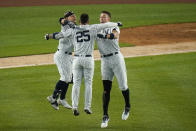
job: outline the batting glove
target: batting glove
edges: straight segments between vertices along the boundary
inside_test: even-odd
[[[103,34],[97,34],[97,37],[100,38],[106,39],[107,36]]]
[[[119,27],[123,26],[121,22],[117,22],[117,24]]]

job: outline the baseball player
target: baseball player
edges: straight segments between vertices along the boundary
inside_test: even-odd
[[[130,109],[129,91],[127,83],[126,65],[125,64],[124,58],[120,51],[119,44],[118,45],[120,31],[118,27],[109,27],[111,28],[106,28],[100,31],[97,36],[98,36],[97,41],[98,48],[101,55],[101,64],[102,80],[104,89],[103,94],[103,119],[101,124],[101,128],[106,128],[108,125],[109,118],[108,111],[108,107],[110,99],[110,93],[114,76],[115,75],[117,79],[119,86],[120,90],[121,90],[124,97],[125,102],[125,106],[124,110],[122,114],[122,120],[126,120],[128,118]],[[100,15],[100,23],[105,23],[110,21],[111,15],[108,11],[102,11]]]
[[[72,108],[67,102],[65,99],[65,96],[69,86],[70,81],[71,83],[72,77],[72,55],[73,43],[72,39],[66,38],[62,38],[64,39],[60,39],[59,42],[58,48],[55,54],[54,55],[54,61],[58,69],[60,75],[60,79],[57,83],[52,95],[47,97],[48,100],[51,104],[54,109],[59,110],[59,106],[58,105],[60,104],[66,108],[70,109]],[[59,23],[60,21],[61,27],[61,31],[64,31],[70,28],[70,24],[69,26],[68,21],[71,22],[76,23],[76,18],[75,14],[71,11],[65,12],[64,17],[65,18],[60,18]],[[60,99],[57,101],[59,95],[60,93]],[[46,37],[47,40],[49,36],[47,34]]]
[[[60,32],[59,34],[55,34],[54,38],[56,39],[63,38],[69,38],[67,37],[73,38],[74,50],[73,71],[73,78],[72,99],[72,106],[74,115],[77,116],[79,115],[78,106],[79,101],[80,87],[82,79],[84,76],[85,84],[85,105],[84,110],[87,114],[91,114],[92,113],[91,109],[92,91],[92,85],[94,70],[94,60],[93,56],[94,44],[98,32],[103,29],[109,27],[114,27],[119,26],[121,25],[120,21],[119,23],[114,23],[110,22],[103,24],[88,25],[89,21],[89,18],[87,14],[82,14],[80,17],[80,26],[73,29],[70,29],[64,32]]]

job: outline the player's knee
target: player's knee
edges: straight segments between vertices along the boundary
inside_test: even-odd
[[[58,87],[63,87],[67,86],[68,83],[64,81],[60,80],[59,80],[56,85]]]
[[[61,75],[60,80],[61,81],[66,82],[67,80],[66,76]]]
[[[112,81],[107,80],[103,80],[104,93],[110,92],[112,85]]]
[[[104,88],[107,87],[111,87],[112,85],[112,81],[108,80],[103,80],[103,84]]]
[[[128,88],[128,86],[121,86],[119,87],[121,91],[126,91]]]

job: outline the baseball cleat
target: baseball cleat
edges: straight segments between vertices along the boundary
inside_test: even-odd
[[[54,103],[56,100],[51,96],[53,95],[49,96],[48,95],[47,99],[50,103]]]
[[[78,109],[73,109],[73,113],[76,117],[77,115],[78,117],[79,113]]]
[[[122,120],[127,120],[129,116],[130,107],[129,109],[129,107],[125,107],[125,108],[122,114]]]
[[[56,100],[57,99],[55,99],[51,96],[53,95],[49,96],[48,95],[47,99],[51,104],[51,105],[55,110],[59,110],[58,104]]]
[[[101,128],[106,128],[108,126],[109,118],[107,115],[104,115],[103,118],[101,125]]]
[[[58,101],[58,105],[59,104],[68,109],[72,109],[72,108],[65,99],[61,100],[60,98]]]
[[[92,113],[91,109],[84,109],[84,111],[88,114],[92,114]]]
[[[59,110],[59,107],[57,101],[53,102],[55,103],[51,103],[52,107],[56,110]]]

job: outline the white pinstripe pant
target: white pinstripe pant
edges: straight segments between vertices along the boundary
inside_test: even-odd
[[[116,54],[112,56],[106,57],[101,58],[101,68],[102,76],[102,80],[108,80],[113,81],[114,75],[116,76],[119,86],[120,90],[122,90],[123,91],[128,89],[127,80],[127,74],[126,67],[123,55],[119,52],[119,54]]]
[[[92,94],[92,84],[94,72],[94,61],[93,57],[74,57],[73,64],[73,79],[72,96],[72,108],[78,108],[79,101],[80,89],[82,79],[84,76],[85,86],[85,109],[91,108]]]
[[[72,79],[72,55],[65,54],[65,52],[61,51],[57,51],[54,55],[54,61],[58,69],[60,76],[60,80],[65,82],[67,83],[71,81]]]

